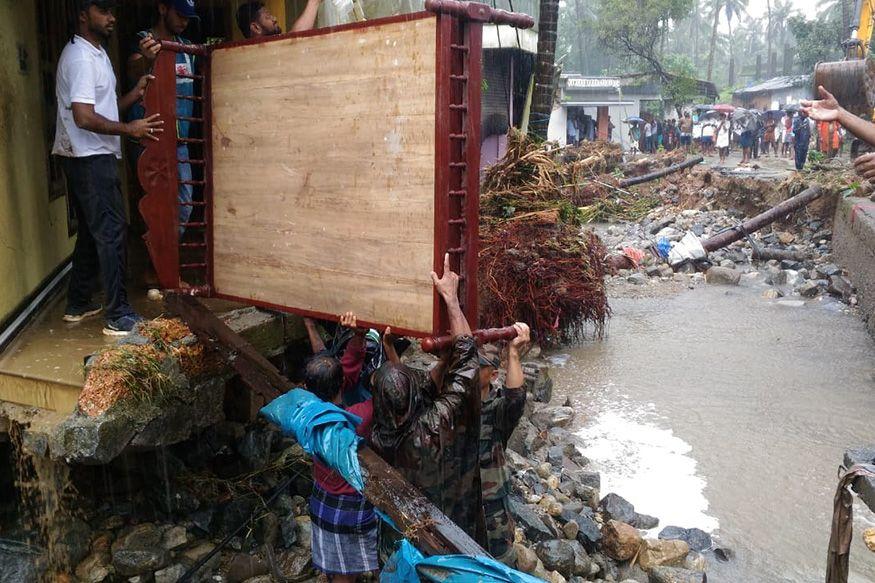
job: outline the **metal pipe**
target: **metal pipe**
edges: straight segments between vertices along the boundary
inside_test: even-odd
[[[819,186],[812,186],[797,195],[762,213],[744,222],[740,226],[728,229],[702,242],[703,248],[709,253],[725,247],[770,224],[806,206],[823,194],[823,189]]]
[[[625,179],[619,182],[620,188],[625,188],[658,179],[666,176],[692,167],[704,161],[704,157],[698,157],[665,168],[661,170],[640,176]]]

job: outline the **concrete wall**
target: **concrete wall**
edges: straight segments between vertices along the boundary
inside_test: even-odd
[[[50,147],[44,136],[44,120],[42,115],[35,5],[33,1],[0,0],[0,283],[0,321],[4,320],[72,251],[72,240],[67,236],[66,201],[63,197],[50,202],[47,175],[47,153]],[[20,67],[20,55],[26,54],[24,72]]]
[[[863,318],[867,321],[867,329],[875,338],[875,202],[861,198],[842,198],[837,207],[833,231],[833,240],[834,252],[839,263],[849,271],[851,281],[856,289]]]

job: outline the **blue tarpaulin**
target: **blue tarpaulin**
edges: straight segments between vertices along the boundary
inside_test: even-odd
[[[477,557],[465,555],[449,555],[425,557],[407,540],[402,540],[397,551],[392,555],[381,573],[380,579],[381,583],[469,583],[475,581],[479,583],[544,583],[541,579],[515,570],[489,557]]]
[[[282,429],[284,433],[293,435],[304,450],[309,454],[318,456],[321,461],[337,472],[354,488],[360,492],[365,488],[357,454],[358,446],[361,439],[355,432],[356,426],[361,422],[360,418],[332,404],[323,401],[309,391],[297,388],[277,398],[261,409],[260,413]]]

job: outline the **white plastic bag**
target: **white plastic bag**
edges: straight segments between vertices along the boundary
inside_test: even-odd
[[[687,261],[693,261],[707,258],[707,253],[702,245],[701,240],[693,232],[687,232],[685,236],[678,242],[674,244],[669,252],[668,258],[670,265],[676,266]]]

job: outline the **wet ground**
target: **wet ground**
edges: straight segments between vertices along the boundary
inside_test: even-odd
[[[569,395],[579,412],[577,429],[588,443],[586,453],[603,471],[603,494],[614,491],[628,498],[640,512],[661,517],[661,525],[696,526],[714,533],[719,545],[735,550],[736,558],[728,563],[710,562],[709,581],[720,583],[798,582],[823,580],[837,469],[847,448],[875,443],[875,345],[856,315],[830,299],[808,301],[762,299],[762,283],[747,282],[738,288],[703,286],[677,294],[612,300],[614,313],[605,339],[554,356],[557,389]],[[863,528],[875,526],[875,516],[857,502],[850,582],[875,581],[875,556],[860,541]]]

